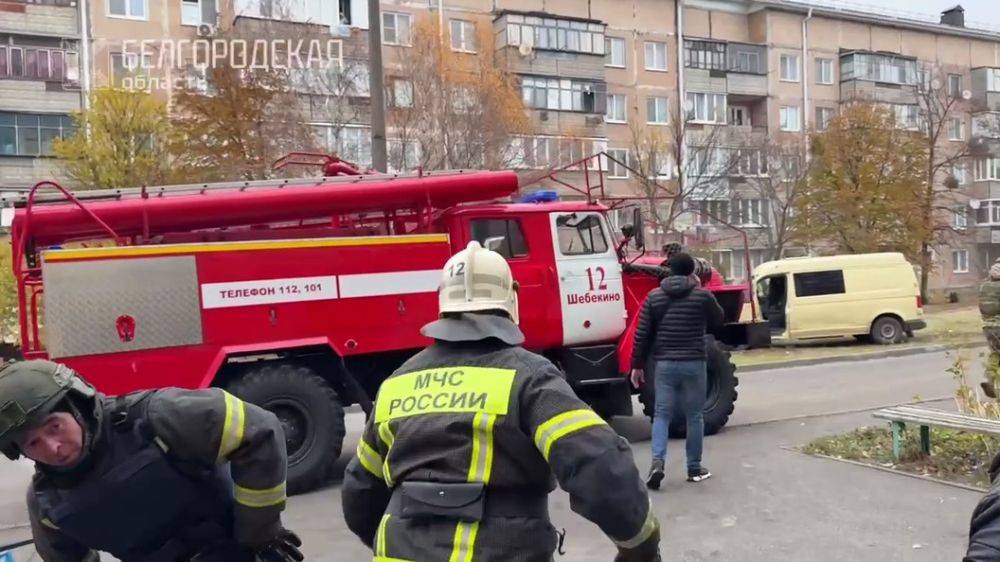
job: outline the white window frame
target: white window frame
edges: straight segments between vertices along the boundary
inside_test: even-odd
[[[202,4],[208,1],[214,1],[216,5],[216,13],[218,13],[218,0],[181,0],[181,25],[187,27],[196,27],[203,24],[214,24],[217,22],[205,22],[203,19],[203,8]],[[184,13],[185,4],[193,4],[197,6],[197,21],[194,23],[189,23],[185,20]]]
[[[968,226],[968,206],[956,206],[953,211],[954,212],[952,224],[956,230],[965,230]]]
[[[817,68],[817,84],[830,85],[834,84],[834,68],[833,59],[825,58],[816,58]]]
[[[668,72],[668,50],[666,42],[658,41],[644,41],[644,66],[645,70],[655,72]],[[663,57],[662,66],[652,66],[657,62],[657,46],[663,49]],[[653,49],[652,55],[654,56],[650,57],[650,48]]]
[[[986,90],[989,92],[1000,92],[1000,68],[988,68],[986,76]]]
[[[816,106],[816,119],[815,126],[818,131],[824,131],[828,128],[830,120],[832,120],[836,113],[835,109],[821,106]]]
[[[650,125],[669,125],[669,98],[666,96],[647,96],[646,101],[647,115],[647,119],[646,123]],[[653,112],[649,112],[652,104]]]
[[[413,107],[414,99],[414,90],[412,81],[403,79],[396,79],[392,81],[392,103],[394,107],[403,108],[409,108]],[[407,103],[400,103],[404,101]]]
[[[476,31],[475,23],[469,20],[455,19],[449,19],[449,30],[451,50],[455,52],[476,54]],[[460,31],[459,38],[459,45],[456,47],[455,24],[457,24]]]
[[[780,111],[780,122],[779,126],[781,131],[792,132],[800,132],[802,128],[801,117],[801,112],[799,106],[781,106]],[[792,128],[788,122],[789,111],[794,110],[795,122],[794,128]]]
[[[608,93],[606,106],[605,123],[611,123],[622,124],[627,123],[627,98],[626,94],[618,93]],[[621,119],[616,118],[612,118],[612,114],[618,114],[617,109],[620,109]]]
[[[974,182],[991,181],[996,181],[1000,180],[1000,157],[976,158],[974,165]]]
[[[688,112],[691,123],[708,124],[727,124],[729,116],[728,109],[728,102],[726,94],[719,93],[699,92],[688,92],[686,102],[690,102],[692,107]],[[709,100],[711,96],[712,106],[715,110],[714,115],[709,115]],[[703,102],[699,106],[699,99]],[[698,111],[703,108],[703,112]]]
[[[951,97],[956,98],[960,98],[962,93],[964,80],[962,74],[950,74],[947,75],[947,94]],[[957,79],[957,85],[953,89],[953,79]]]
[[[626,68],[627,64],[626,42],[624,38],[605,36],[605,67],[614,68]],[[614,47],[615,42],[616,43],[621,45],[621,60],[620,64],[615,64],[614,57],[615,52]]]
[[[964,140],[965,130],[965,123],[963,117],[950,117],[948,125],[948,137],[950,141],[960,141]],[[957,131],[957,137],[956,134],[956,130],[955,125],[958,124]]]
[[[961,163],[954,163],[951,168],[951,175],[955,178],[959,185],[963,185],[968,182],[967,171],[965,165]]]
[[[131,0],[124,0],[125,14],[119,15],[111,12],[111,4],[110,0],[106,0],[106,17],[116,19],[123,19],[139,21],[148,21],[149,17],[149,0],[142,0],[143,6],[143,16],[136,16],[130,13],[131,11]]]
[[[765,199],[744,199],[736,198],[731,201],[730,208],[730,219],[734,226],[749,227],[763,227],[768,225]]]
[[[628,168],[624,167],[617,163],[607,160],[607,179],[629,179],[630,175]],[[607,154],[628,165],[629,161],[629,153],[628,149],[622,148],[607,148]]]
[[[389,158],[390,162],[388,163],[389,169],[389,173],[405,173],[410,170],[419,166],[421,155],[420,144],[415,140],[410,140],[407,144],[408,148],[412,148],[414,158],[416,161],[414,166],[409,168],[406,167],[406,154],[403,155],[404,163],[404,169],[394,169],[391,162],[392,158]],[[387,153],[391,154],[394,148],[401,148],[403,143],[403,139],[391,138],[387,140]]]
[[[412,14],[401,12],[394,12],[388,11],[382,13],[382,42],[384,45],[408,47],[412,46],[413,22],[413,18]],[[391,42],[386,38],[385,27],[385,21],[387,17],[391,17],[394,21],[394,28],[395,38]],[[407,32],[406,43],[399,40],[399,19],[407,19]]]
[[[800,59],[798,55],[792,54],[780,54],[779,59],[780,77],[780,81],[785,82],[794,82],[796,83],[801,81],[801,76]],[[786,61],[793,61],[793,64],[786,64]],[[786,74],[786,70],[791,73],[792,74]]]
[[[952,257],[953,273],[960,274],[969,273],[969,251],[966,249],[959,249],[955,250],[952,250]]]

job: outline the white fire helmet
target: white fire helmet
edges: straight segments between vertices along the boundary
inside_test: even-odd
[[[496,311],[506,312],[514,323],[518,323],[518,310],[517,287],[508,264],[499,253],[484,248],[476,241],[471,241],[467,247],[450,258],[444,267],[442,274],[442,282],[439,288],[439,309],[441,314],[450,313]]]

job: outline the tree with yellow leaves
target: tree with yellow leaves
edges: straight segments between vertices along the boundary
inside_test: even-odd
[[[89,108],[72,116],[77,129],[72,137],[54,141],[54,152],[64,173],[81,189],[118,188],[167,183],[173,178],[167,148],[170,131],[166,105],[147,93],[122,89],[100,88],[90,92]]]
[[[883,106],[867,103],[856,103],[844,108],[830,123],[827,130],[813,137],[814,160],[811,176],[797,200],[795,218],[797,231],[802,239],[829,243],[835,251],[846,253],[862,253],[884,251],[900,251],[913,261],[918,259],[927,226],[921,218],[919,193],[925,179],[927,157],[919,131],[911,131],[898,127],[893,114]]]

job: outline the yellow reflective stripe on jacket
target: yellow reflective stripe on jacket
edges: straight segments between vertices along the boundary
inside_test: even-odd
[[[376,404],[375,423],[382,423],[390,420],[425,414],[458,413],[470,413],[483,412],[496,415],[507,415],[516,370],[508,369],[457,366],[419,371],[392,377],[382,383]]]
[[[378,478],[384,480],[383,467],[383,459],[374,448],[367,443],[362,438],[359,442],[357,448],[357,455],[360,462],[365,469]]]
[[[391,516],[389,513],[385,513],[382,517],[376,531],[374,551],[375,557],[385,556],[387,552],[386,541],[386,527]]]
[[[258,508],[263,507],[267,507],[283,503],[286,499],[286,483],[283,482],[278,485],[271,488],[263,489],[255,489],[247,488],[237,485],[234,486],[234,497],[236,502],[245,506]]]
[[[448,562],[472,562],[476,538],[478,531],[479,521],[470,523],[464,522],[459,522],[456,526],[453,550]]]
[[[605,421],[590,409],[579,409],[565,412],[552,417],[537,428],[534,437],[535,445],[543,455],[548,462],[552,446],[560,439],[579,430],[598,425],[605,425]]]
[[[216,463],[221,464],[227,462],[229,455],[242,444],[245,427],[245,405],[243,401],[225,391],[222,391],[225,399],[225,418]]]
[[[615,541],[616,545],[622,548],[631,549],[637,547],[648,539],[658,527],[658,522],[654,514],[651,502],[648,509],[646,518],[638,533],[633,537],[624,541]]]
[[[495,415],[483,413],[476,413],[473,419],[473,444],[471,460],[468,475],[468,482],[489,482],[492,466],[494,453],[493,440],[493,429],[496,419]]]
[[[393,482],[389,464],[389,453],[394,442],[395,438],[390,425],[389,422],[385,422],[377,425],[377,432],[380,439],[386,446],[386,453],[383,464],[383,477],[387,485],[391,487],[393,486]]]

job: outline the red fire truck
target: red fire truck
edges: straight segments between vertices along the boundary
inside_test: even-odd
[[[195,388],[218,386],[276,413],[283,423],[289,454],[289,486],[292,491],[308,490],[322,482],[340,453],[345,432],[344,409],[355,404],[368,412],[381,380],[428,342],[418,329],[436,316],[440,269],[450,255],[476,240],[506,256],[520,287],[520,324],[530,348],[546,354],[562,368],[574,389],[603,415],[632,415],[632,391],[626,379],[631,341],[627,329],[647,292],[657,284],[656,267],[628,263],[625,246],[630,236],[641,245],[641,228],[625,227],[626,237],[613,234],[605,206],[592,202],[513,202],[519,181],[513,172],[455,172],[408,175],[355,175],[353,170],[330,158],[321,178],[94,191],[73,194],[45,181],[15,209],[11,232],[19,296],[22,352],[26,358],[50,358],[70,365],[107,394],[167,386]],[[737,380],[727,354],[712,342],[705,428],[712,434],[724,426],[735,402]],[[737,320],[742,302],[723,301],[729,321]],[[677,420],[674,433],[683,431],[682,418]],[[648,409],[652,393],[642,393]]]

